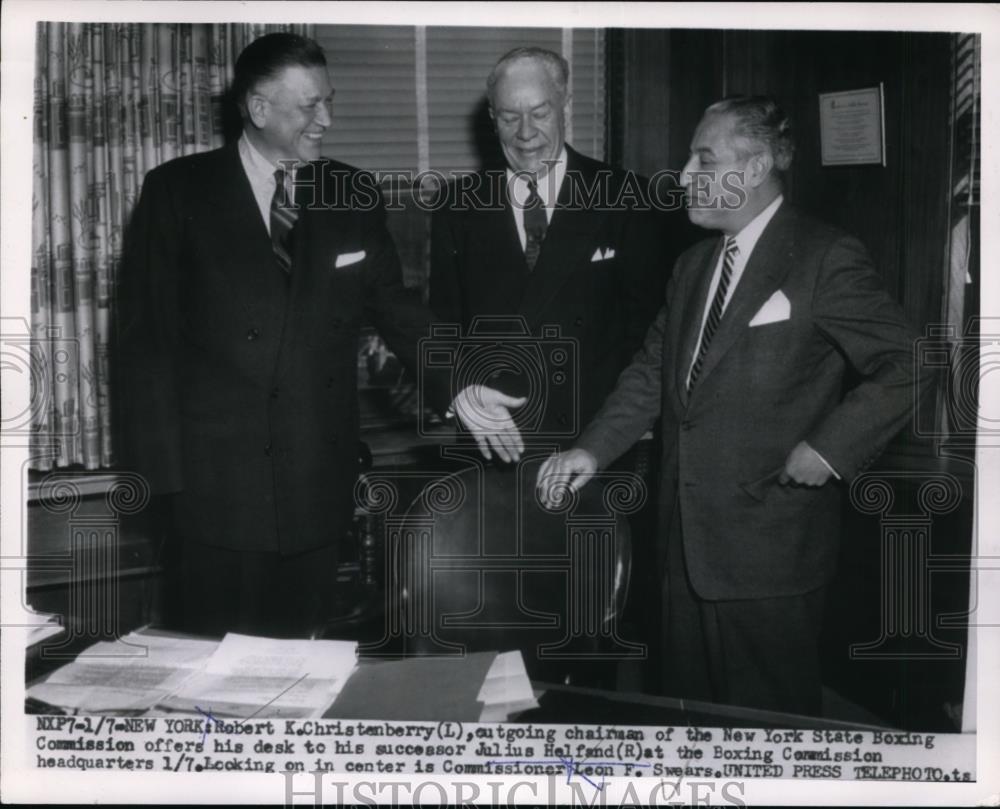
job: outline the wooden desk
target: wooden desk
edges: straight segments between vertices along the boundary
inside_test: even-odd
[[[884,730],[884,727],[725,705],[655,696],[645,694],[533,682],[535,689],[545,691],[539,698],[540,708],[524,712],[511,721],[553,724],[586,724],[648,726],[746,727],[755,728],[824,729]]]
[[[647,726],[749,727],[758,728],[879,730],[886,727],[758,710],[748,708],[641,694],[532,681],[532,685],[538,697],[540,707],[512,716],[509,721],[518,723]],[[36,648],[30,651],[26,663],[26,681],[28,685],[41,681],[59,666],[71,661],[63,659],[54,664],[42,665]],[[60,712],[32,702],[26,706],[26,713],[39,714]],[[361,666],[378,665],[378,660],[362,659]],[[371,716],[371,720],[388,719],[393,717]],[[441,716],[438,720],[445,721],[454,717]],[[154,628],[147,632],[159,633]]]

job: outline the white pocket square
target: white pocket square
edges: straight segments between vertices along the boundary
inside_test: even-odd
[[[363,250],[355,252],[340,254],[336,257],[335,264],[335,268],[341,268],[352,265],[361,261],[366,257],[366,252]]]
[[[601,248],[597,248],[591,259],[592,263],[613,258],[615,255],[615,250],[611,246],[602,250]]]
[[[787,320],[790,318],[791,310],[790,302],[787,297],[782,291],[778,290],[764,303],[749,323],[749,327],[754,327]]]

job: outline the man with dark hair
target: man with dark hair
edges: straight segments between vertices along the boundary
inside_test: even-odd
[[[498,351],[494,381],[497,388],[518,399],[513,409],[507,400],[491,404],[494,424],[515,424],[521,439],[536,438],[567,446],[594,413],[637,348],[660,302],[670,264],[667,252],[673,248],[663,213],[654,209],[643,179],[581,155],[565,142],[570,103],[569,66],[562,56],[541,48],[523,46],[502,56],[486,79],[489,108],[506,164],[506,171],[487,168],[470,183],[462,183],[433,219],[430,303],[439,318],[469,328],[474,319],[487,317],[501,340],[533,342],[549,327],[552,344],[569,341],[576,347],[575,364],[531,369],[517,366],[516,357]],[[510,441],[499,453],[503,460],[517,460],[521,450]]]
[[[663,450],[660,492],[663,662],[666,692],[673,696],[815,715],[820,711],[821,685],[818,644],[825,588],[835,569],[844,486],[867,467],[908,420],[914,393],[912,350],[915,337],[898,306],[884,290],[863,246],[853,237],[808,217],[784,201],[780,172],[792,162],[791,127],[772,98],[746,97],[710,105],[695,132],[683,177],[691,222],[722,234],[695,245],[679,258],[667,291],[667,301],[648,332],[644,345],[575,447],[543,465],[538,484],[547,503],[555,503],[627,449],[657,417],[662,417]],[[842,388],[849,367],[861,380],[844,395]]]
[[[382,202],[374,178],[340,162],[319,159],[323,134],[330,125],[332,91],[322,50],[312,41],[290,33],[266,35],[250,44],[236,60],[234,90],[243,118],[242,137],[224,148],[171,161],[148,172],[127,238],[120,306],[126,442],[132,466],[146,475],[155,493],[170,494],[179,556],[180,627],[218,635],[231,630],[259,634],[305,636],[330,616],[339,544],[351,522],[358,465],[357,345],[362,319],[369,318],[405,363],[415,368],[418,340],[428,334],[430,314],[404,290],[397,254],[385,226]],[[433,402],[443,411],[448,401]]]

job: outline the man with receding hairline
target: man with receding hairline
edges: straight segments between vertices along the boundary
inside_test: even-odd
[[[815,716],[822,709],[819,647],[824,591],[836,564],[840,512],[845,485],[865,469],[907,421],[914,396],[912,350],[915,336],[897,304],[887,295],[860,241],[809,217],[784,200],[782,173],[791,163],[793,148],[789,119],[771,98],[742,96],[709,106],[695,132],[683,177],[691,222],[720,234],[695,245],[677,260],[664,305],[650,329],[643,347],[573,449],[548,461],[539,472],[539,487],[546,502],[557,503],[564,485],[577,489],[630,446],[659,415],[664,439],[660,493],[662,605],[661,667],[665,694]],[[845,394],[842,390],[848,368],[861,380]]]

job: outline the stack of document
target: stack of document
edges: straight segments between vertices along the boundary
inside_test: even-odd
[[[56,707],[94,713],[110,711],[141,711],[151,708],[179,687],[207,661],[218,645],[217,641],[194,640],[153,634],[132,633],[116,641],[97,643],[79,654],[74,661],[56,670],[42,682],[28,688],[27,697]]]
[[[96,644],[28,690],[27,697],[55,707],[93,713],[162,709],[219,718],[313,718],[321,716],[364,719],[503,722],[518,712],[538,707],[520,652],[483,652],[456,656],[412,657],[397,661],[357,663],[357,643],[340,641],[278,640],[230,633],[220,642],[143,632]]]
[[[159,704],[169,710],[201,713],[215,717],[303,718],[318,717],[334,701],[356,665],[356,643],[341,641],[278,640],[230,633],[225,637],[199,671]]]
[[[478,700],[484,704],[479,717],[479,722],[506,722],[513,714],[539,707],[529,680],[520,650],[497,654],[487,674],[479,693]]]

